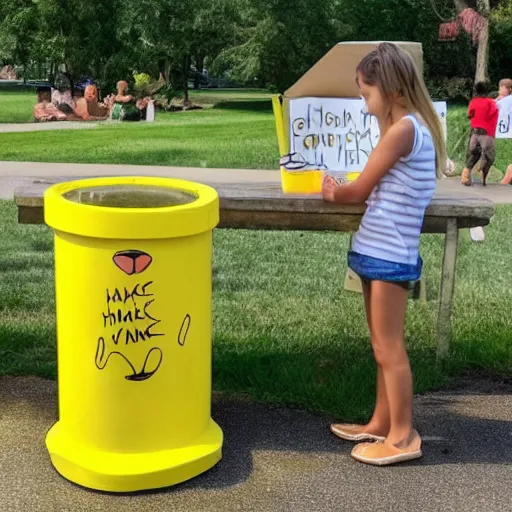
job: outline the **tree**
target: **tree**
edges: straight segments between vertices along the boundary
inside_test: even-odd
[[[502,78],[512,75],[510,64],[512,60],[512,0],[505,0],[491,10],[489,38],[492,49],[490,53],[489,66],[489,73],[495,82]]]
[[[188,101],[188,82],[192,49],[192,42],[190,35],[193,29],[194,17],[200,0],[188,0],[184,2],[180,0],[130,0],[123,19],[123,31],[130,34],[132,42],[136,42],[139,48],[139,66],[146,71],[155,71],[162,72],[171,89],[183,89],[185,94],[185,101]]]
[[[192,26],[189,36],[191,44],[191,56],[195,64],[196,72],[194,83],[194,88],[198,89],[199,83],[199,74],[202,73],[206,60],[212,61],[225,49],[236,43],[236,29],[241,20],[240,11],[237,9],[238,5],[234,0],[200,0],[196,9]]]
[[[468,9],[474,9],[480,17],[480,21],[477,44],[477,50],[474,82],[487,81],[489,76],[488,67],[489,69],[489,30],[492,8],[498,8],[506,2],[498,0],[494,0],[492,4],[490,0],[474,0],[470,4],[469,0],[453,0],[453,5],[459,16]],[[445,21],[438,12],[435,5],[435,0],[431,0],[432,5],[438,16],[441,20]]]
[[[489,45],[489,26],[490,4],[489,0],[476,0],[476,10],[483,19],[483,21],[478,38],[475,77],[475,82],[486,81],[488,80],[488,67]],[[468,3],[464,0],[453,0],[458,13],[462,12],[469,7]]]
[[[306,0],[239,0],[241,16],[240,25],[237,30],[237,43],[222,52],[216,60],[215,67],[219,72],[225,72],[230,78],[241,82],[275,86],[282,91],[292,84],[327,51],[335,44],[340,36],[337,31],[342,24],[338,23],[335,13],[336,1],[328,0],[317,0],[313,2]]]
[[[489,43],[489,23],[490,7],[489,0],[477,0],[478,10],[479,14],[484,18],[484,23],[480,32],[478,44],[476,63],[475,82],[484,81],[488,80]]]
[[[37,51],[33,52],[34,57],[41,59],[46,58],[62,68],[72,84],[83,74],[90,74],[97,78],[101,78],[105,67],[109,60],[119,49],[115,28],[116,22],[116,14],[121,4],[116,0],[95,0],[95,2],[84,2],[80,0],[46,0],[42,2],[37,2],[39,24],[37,35]]]
[[[26,65],[30,61],[34,48],[34,38],[38,28],[37,11],[36,6],[32,0],[12,0],[8,2],[0,2],[0,45],[0,62],[22,65]]]

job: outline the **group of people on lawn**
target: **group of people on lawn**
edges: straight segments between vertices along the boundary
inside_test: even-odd
[[[462,172],[461,183],[470,187],[472,183],[472,174],[475,169],[482,173],[482,181],[485,186],[488,173],[495,160],[496,154],[496,148],[495,137],[499,114],[500,110],[505,109],[512,112],[512,79],[502,79],[499,83],[499,89],[498,96],[494,99],[488,97],[488,85],[482,81],[475,84],[474,96],[469,105],[468,110],[471,132],[468,149],[468,158],[465,167]],[[512,185],[512,164],[507,167],[505,175],[501,181],[503,185]]]
[[[100,102],[98,96],[98,87],[93,83],[86,85],[84,89],[76,88],[74,95],[69,88],[65,86],[54,88],[45,85],[37,88],[37,103],[34,107],[34,120],[38,122],[61,121],[93,121],[111,119],[130,121],[146,120],[147,108],[151,98],[147,97],[135,99],[133,95],[128,94],[128,83],[122,80],[117,83],[116,94],[110,94]]]

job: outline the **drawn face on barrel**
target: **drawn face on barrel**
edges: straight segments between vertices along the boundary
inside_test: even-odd
[[[166,333],[162,332],[161,319],[156,317],[153,306],[158,299],[153,292],[153,281],[149,278],[139,277],[152,265],[153,257],[142,250],[130,249],[116,252],[112,258],[113,263],[125,276],[124,286],[107,287],[105,296],[106,302],[102,314],[103,334],[98,338],[95,359],[96,368],[104,370],[113,354],[124,361],[127,373],[125,379],[136,382],[147,380],[157,372],[161,365],[164,355],[162,348]],[[192,318],[187,314],[184,318],[177,336],[178,346],[184,347]],[[133,346],[141,346],[147,351],[143,362],[135,362],[134,354],[140,351]]]

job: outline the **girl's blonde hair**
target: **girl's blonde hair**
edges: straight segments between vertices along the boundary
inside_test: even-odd
[[[436,153],[436,174],[439,179],[442,175],[446,162],[446,148],[443,129],[423,80],[418,71],[417,67],[408,53],[392,43],[380,43],[376,49],[364,57],[358,65],[356,71],[361,74],[366,84],[378,87],[384,99],[392,102],[403,98],[409,111],[413,113],[418,113],[425,122],[432,136]]]

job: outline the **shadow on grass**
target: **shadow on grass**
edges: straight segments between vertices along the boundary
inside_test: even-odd
[[[234,100],[222,101],[214,105],[213,109],[231,110],[235,110],[257,112],[272,112],[272,101],[269,99],[255,99],[253,100]]]

